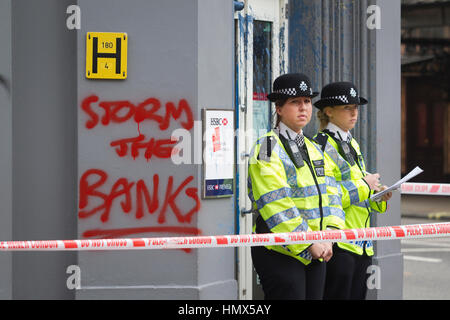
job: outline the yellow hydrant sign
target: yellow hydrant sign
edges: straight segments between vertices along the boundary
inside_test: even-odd
[[[86,77],[92,79],[127,79],[127,49],[128,35],[124,33],[98,32],[88,32],[86,36]]]

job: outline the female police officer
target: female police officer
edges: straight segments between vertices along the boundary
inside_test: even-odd
[[[249,172],[248,191],[254,210],[258,215],[254,228],[255,233],[314,231],[329,228],[343,228],[344,218],[339,191],[332,171],[328,170],[324,156],[320,148],[303,135],[302,128],[310,121],[312,112],[312,98],[318,94],[312,90],[308,77],[302,74],[295,73],[282,75],[274,81],[272,93],[267,96],[270,101],[275,102],[277,117],[277,128],[258,139],[252,151],[249,163]],[[322,299],[324,286],[326,267],[322,260],[328,261],[332,257],[331,243],[316,243],[314,244],[295,244],[280,246],[252,247],[252,258],[255,269],[260,278],[266,299]]]
[[[321,124],[321,131],[314,139],[321,145],[323,151],[330,156],[334,163],[336,181],[342,186],[342,204],[345,211],[345,229],[370,227],[370,216],[372,211],[383,213],[386,209],[386,202],[393,194],[388,192],[381,202],[373,202],[369,199],[373,192],[383,190],[387,186],[378,186],[379,174],[367,174],[363,157],[358,143],[351,135],[350,130],[354,128],[358,117],[358,106],[368,103],[365,98],[359,97],[356,87],[351,82],[336,82],[323,87],[321,94],[321,99],[313,104],[319,109],[317,114]],[[326,281],[324,299],[364,299],[366,292],[367,267],[370,266],[373,253],[372,241],[360,241],[348,243],[337,243],[333,248],[334,256],[327,264]]]

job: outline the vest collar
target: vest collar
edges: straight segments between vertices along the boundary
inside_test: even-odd
[[[282,122],[280,122],[278,128],[280,134],[287,139],[290,139],[295,140],[295,137],[299,134],[303,135],[303,130],[299,130],[301,131],[298,133],[291,129],[285,124]]]
[[[340,128],[336,125],[330,122],[329,122],[326,127],[329,131],[333,133],[338,140],[347,141],[349,134],[351,135],[349,131],[345,131]]]

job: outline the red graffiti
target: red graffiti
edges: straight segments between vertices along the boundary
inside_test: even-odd
[[[159,190],[159,174],[153,175],[153,192],[151,197],[145,181],[141,179],[136,182],[130,182],[125,178],[118,179],[107,193],[98,190],[105,184],[108,178],[107,173],[99,169],[90,169],[85,172],[80,179],[79,188],[79,218],[81,219],[89,217],[99,212],[101,213],[100,218],[102,222],[108,221],[113,203],[118,198],[123,199],[120,203],[123,212],[127,214],[132,211],[132,190],[134,189],[136,209],[136,218],[141,219],[144,215],[144,200],[147,207],[147,211],[152,214],[161,208],[158,217],[158,223],[161,224],[165,222],[167,209],[170,207],[180,223],[190,223],[194,213],[198,212],[200,208],[200,200],[198,196],[198,189],[192,187],[186,188],[189,183],[193,180],[193,176],[187,177],[175,190],[173,176],[169,176],[166,184],[166,190],[164,200],[160,207],[158,188]],[[187,197],[193,200],[194,204],[190,210],[183,212],[177,205],[176,200],[183,190]],[[84,210],[88,206],[90,198],[99,198],[104,202],[91,210]]]
[[[189,183],[193,180],[193,176],[187,177],[174,191],[174,177],[170,176],[166,184],[166,190],[164,200],[161,207],[159,199],[159,174],[153,175],[153,190],[150,192],[144,180],[140,179],[136,183],[130,182],[125,178],[118,179],[107,193],[97,190],[107,182],[108,177],[107,173],[99,169],[91,169],[86,171],[80,179],[79,190],[80,197],[79,204],[79,218],[82,219],[92,216],[99,212],[101,213],[100,218],[101,222],[107,222],[109,219],[114,200],[121,197],[120,205],[124,213],[128,214],[133,210],[132,193],[134,189],[136,209],[136,219],[142,219],[147,211],[151,215],[161,208],[157,221],[160,225],[166,222],[166,212],[169,207],[175,215],[178,221],[182,223],[190,223],[194,214],[200,210],[200,200],[197,193],[197,188],[186,188]],[[87,230],[83,233],[83,237],[90,238],[94,237],[113,238],[142,233],[171,233],[193,235],[201,235],[201,230],[197,228],[188,226],[150,226],[148,227],[143,227],[112,229],[97,229]],[[194,203],[193,207],[186,212],[182,212],[178,206],[176,200],[183,190],[187,197],[191,198]],[[96,198],[100,198],[103,203],[89,210],[83,210],[89,206],[89,200]],[[181,249],[189,253],[192,249]]]
[[[158,158],[170,158],[171,154],[175,153],[173,145],[177,142],[177,140],[167,139],[158,139],[152,138],[145,142],[145,135],[140,135],[136,137],[121,139],[113,141],[109,144],[113,147],[116,147],[116,152],[119,157],[125,157],[128,153],[129,147],[131,147],[131,155],[134,159],[139,156],[139,150],[144,148],[145,152],[144,155],[148,162],[152,157],[153,155]]]
[[[79,183],[79,220],[97,216],[103,224],[109,221],[113,208],[117,208],[124,214],[128,215],[133,214],[137,220],[143,219],[147,214],[155,216],[158,226],[142,226],[130,228],[98,229],[84,230],[83,237],[89,238],[97,237],[112,238],[141,233],[168,233],[192,235],[201,235],[201,229],[186,225],[191,222],[193,217],[200,209],[200,201],[197,188],[190,186],[194,178],[190,176],[179,182],[172,176],[161,178],[159,174],[153,174],[152,178],[134,181],[121,177],[114,181],[109,181],[108,173],[100,169],[88,169],[81,177]],[[130,156],[134,159],[142,155],[148,161],[153,158],[168,159],[171,155],[181,151],[175,149],[176,139],[170,139],[147,137],[141,133],[140,124],[146,120],[156,122],[159,129],[163,131],[168,129],[174,121],[187,130],[193,129],[194,123],[193,113],[189,104],[185,99],[180,99],[178,103],[170,102],[163,103],[155,97],[150,97],[139,103],[135,104],[127,100],[107,101],[101,101],[97,95],[90,95],[81,102],[81,112],[85,117],[85,127],[88,131],[100,125],[107,126],[114,124],[120,124],[130,121],[137,123],[138,136],[113,140],[110,144],[119,158]],[[176,219],[181,225],[171,226],[167,225],[167,216],[172,212]],[[190,248],[183,251],[190,252]]]
[[[107,126],[111,123],[122,123],[132,119],[139,124],[141,121],[148,120],[156,121],[159,125],[159,130],[165,130],[169,128],[171,118],[178,121],[184,113],[185,120],[180,123],[183,128],[190,130],[194,124],[192,111],[188,103],[185,99],[181,99],[178,103],[178,107],[172,102],[166,102],[164,114],[157,114],[161,107],[161,103],[158,99],[151,97],[136,105],[127,100],[113,101],[102,101],[98,103],[98,107],[103,109],[103,114],[100,119],[100,110],[94,111],[93,104],[99,101],[99,97],[95,95],[87,96],[82,102],[81,108],[89,117],[85,124],[87,129],[93,129],[101,122],[102,125]]]
[[[83,233],[83,237],[90,238],[96,237],[107,238],[123,237],[131,234],[148,233],[169,233],[184,234],[188,235],[197,236],[201,234],[201,231],[197,228],[193,227],[173,226],[153,226],[149,227],[142,227],[119,229],[95,229],[86,231]]]

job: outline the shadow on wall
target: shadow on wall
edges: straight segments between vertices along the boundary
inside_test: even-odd
[[[0,76],[0,86],[4,87],[8,93],[9,95],[10,91],[10,88],[9,81],[6,79],[1,75]]]

